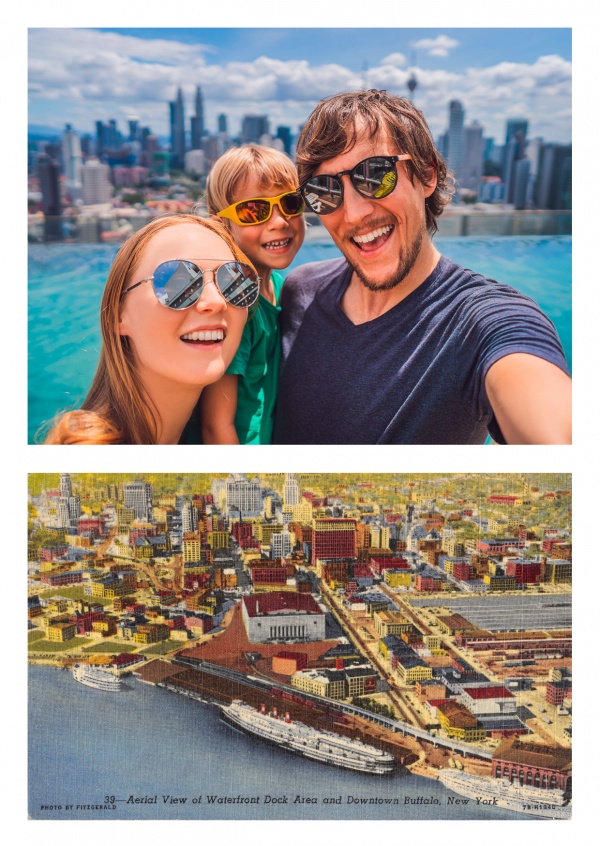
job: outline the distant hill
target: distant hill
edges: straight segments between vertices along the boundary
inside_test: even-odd
[[[54,138],[61,137],[64,128],[59,128],[36,124],[28,124],[28,139],[39,139],[46,140]]]

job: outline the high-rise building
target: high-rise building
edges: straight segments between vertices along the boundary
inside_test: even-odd
[[[55,241],[62,240],[62,206],[59,177],[60,170],[58,161],[45,153],[41,153],[37,159],[37,170],[42,196],[42,208],[44,216],[45,241]]]
[[[461,102],[457,100],[452,100],[449,105],[449,121],[447,155],[447,163],[450,170],[458,180],[461,188],[462,186],[463,147],[464,135],[463,131],[464,117],[464,110]]]
[[[512,200],[515,210],[522,210],[526,208],[530,172],[531,164],[529,158],[521,158],[515,162],[513,195]]]
[[[506,202],[515,204],[516,180],[517,168],[516,163],[525,157],[526,139],[528,124],[527,120],[521,119],[509,119],[506,125],[506,141],[504,151],[504,158],[502,179],[506,187]],[[519,167],[518,170],[522,177],[524,171],[523,167]]]
[[[198,528],[198,512],[191,502],[185,502],[182,507],[182,533],[196,532]]]
[[[79,197],[81,189],[81,169],[83,164],[80,140],[78,135],[68,123],[63,134],[63,158],[67,188],[74,199]]]
[[[299,505],[300,501],[300,495],[299,486],[294,474],[287,474],[286,472],[283,498],[283,502],[286,507]]]
[[[201,146],[201,139],[205,134],[204,111],[203,97],[201,87],[197,86],[195,98],[195,114],[191,119],[191,148],[194,150],[199,150]]]
[[[60,474],[60,488],[61,496],[67,498],[72,496],[72,486],[70,476],[69,474]]]
[[[131,117],[128,119],[129,135],[129,141],[142,141],[141,132],[141,128],[139,124],[139,117]]]
[[[325,519],[314,519],[311,542],[311,562],[314,566],[317,559],[356,558],[357,543],[356,520],[346,518],[323,518]]]
[[[269,123],[267,115],[245,115],[242,121],[241,138],[242,143],[259,143],[262,136],[269,133]]]
[[[105,124],[101,121],[96,121],[96,149],[98,157],[101,157],[107,153],[114,152],[120,149],[123,142],[123,138],[117,127],[116,120],[112,119]]]
[[[227,511],[232,510],[241,514],[242,517],[258,517],[261,510],[261,496],[260,485],[258,477],[251,481],[245,476],[241,474],[231,474],[227,480],[227,488],[226,501]]]
[[[228,130],[228,126],[227,115],[222,113],[217,116],[217,125],[218,133],[227,134]]]
[[[184,163],[184,169],[187,174],[195,174],[198,176],[203,176],[205,172],[205,155],[202,149],[193,149],[185,152]]]
[[[112,197],[112,185],[110,181],[110,169],[108,165],[102,163],[97,159],[93,158],[88,160],[81,169],[82,183],[82,199],[84,205],[91,205],[109,203]]]
[[[466,188],[474,192],[478,192],[483,174],[484,149],[483,130],[482,126],[475,122],[464,128],[463,145],[463,153],[461,187]]]
[[[152,487],[150,483],[139,481],[129,483],[124,483],[123,488],[124,508],[133,510],[136,520],[143,522],[150,522],[152,514]]]
[[[184,156],[186,148],[185,141],[185,122],[183,96],[181,88],[179,87],[175,101],[169,102],[170,114],[170,132],[171,146],[172,166],[176,168],[183,168],[184,164]]]
[[[283,145],[283,149],[285,153],[289,156],[291,155],[292,145],[292,139],[291,128],[287,126],[278,126],[276,132],[276,138],[280,139]]]
[[[370,531],[370,545],[373,547],[382,549],[390,547],[390,528],[386,526],[376,525],[372,525]]]
[[[271,536],[270,553],[271,558],[284,558],[290,555],[292,549],[291,536],[290,531],[284,530],[279,533],[275,533]]]
[[[528,121],[525,119],[508,119],[506,125],[506,135],[505,142],[507,143],[514,139],[518,141],[518,158],[522,158],[524,154],[528,127]]]
[[[544,209],[570,209],[572,205],[571,193],[572,177],[572,146],[550,143],[543,146],[542,151],[537,193],[537,207]]]

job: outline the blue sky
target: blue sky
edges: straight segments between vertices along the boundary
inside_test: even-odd
[[[237,133],[244,113],[269,114],[273,131],[280,124],[290,125],[295,132],[319,99],[340,91],[366,87],[386,88],[403,96],[408,93],[406,82],[413,70],[418,80],[415,102],[424,112],[435,136],[446,128],[450,99],[462,100],[467,120],[482,123],[485,133],[501,142],[507,118],[528,117],[529,135],[562,142],[571,141],[571,31],[565,28],[521,29],[485,28],[405,28],[367,29],[255,27],[250,29],[200,28],[177,29],[35,28],[29,30],[29,124],[53,126],[60,131],[68,121],[80,132],[93,132],[95,120],[115,119],[124,131],[128,115],[134,115],[161,136],[168,133],[168,102],[182,86],[188,119],[192,114],[192,96],[198,83],[203,88],[207,129],[215,131],[217,113],[228,114],[230,133]]]

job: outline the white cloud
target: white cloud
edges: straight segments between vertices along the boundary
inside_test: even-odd
[[[204,95],[207,127],[214,131],[218,112],[228,114],[230,131],[235,134],[245,113],[269,114],[272,128],[282,123],[297,128],[319,100],[338,92],[359,89],[365,83],[407,97],[409,72],[403,53],[391,53],[364,74],[339,64],[312,64],[306,60],[285,61],[262,55],[251,61],[215,61],[213,48],[206,44],[185,44],[159,38],[150,40],[93,30],[30,30],[29,58],[30,122],[61,126],[70,121],[80,132],[92,132],[95,120],[124,120],[132,113],[138,114],[142,124],[163,135],[168,133],[168,102],[174,99],[178,87],[182,87],[188,119],[196,86],[201,84]],[[467,68],[460,70],[414,68],[417,81],[415,101],[428,120],[435,136],[448,127],[448,104],[452,98],[462,101],[468,121],[479,120],[487,134],[502,139],[506,117],[514,115],[516,105],[530,121],[530,134],[542,134],[550,140],[570,140],[571,64],[560,56],[548,55],[529,63],[504,62],[488,67]],[[458,43],[444,35],[414,43],[420,49],[450,49]]]
[[[381,65],[392,65],[398,67],[404,66],[408,60],[405,55],[401,53],[395,52],[382,59],[381,60]]]
[[[459,45],[459,41],[448,36],[440,35],[435,38],[426,38],[415,41],[412,46],[416,49],[425,51],[430,55],[438,57],[444,57],[448,56],[451,50]]]

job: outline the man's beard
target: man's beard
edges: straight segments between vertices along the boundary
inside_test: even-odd
[[[395,272],[389,277],[381,282],[375,282],[368,278],[358,264],[346,254],[346,258],[363,285],[369,290],[375,292],[392,290],[400,284],[410,272],[414,266],[420,253],[423,241],[424,234],[424,230],[420,229],[406,251],[402,251],[399,256],[399,261]]]

